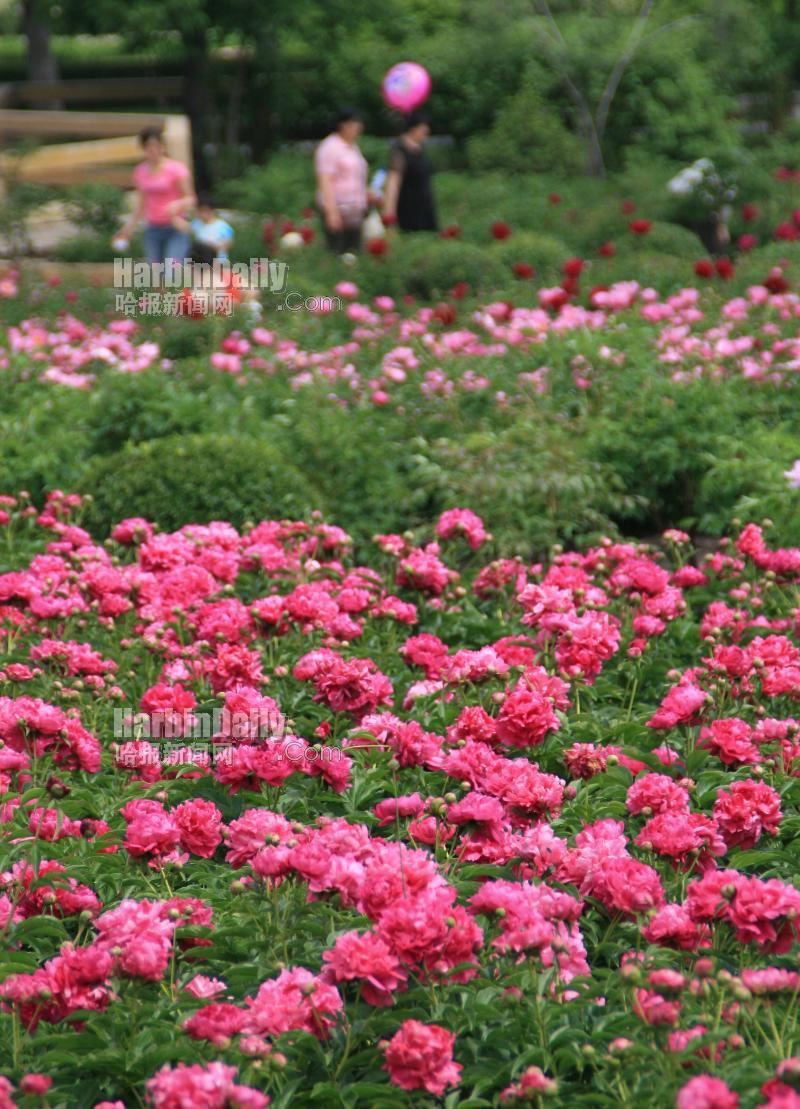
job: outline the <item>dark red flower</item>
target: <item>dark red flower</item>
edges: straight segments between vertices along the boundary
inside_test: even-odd
[[[649,233],[652,227],[652,221],[645,219],[637,219],[629,222],[629,230],[636,235],[643,236]]]
[[[614,257],[616,253],[616,248],[613,242],[607,241],[600,245],[598,249],[598,254],[603,257]]]
[[[748,223],[753,221],[757,218],[759,213],[756,205],[752,203],[743,204],[742,211],[742,218],[744,222]]]
[[[774,176],[777,180],[791,180],[794,175],[793,171],[784,166],[782,166],[775,170]]]
[[[309,245],[314,241],[315,235],[314,229],[310,227],[300,227],[299,232],[303,240],[304,244]]]
[[[549,202],[553,205],[557,205],[561,203],[562,197],[557,193],[551,192],[548,197]]]
[[[753,249],[758,243],[758,238],[755,234],[745,233],[739,237],[737,244],[740,251],[745,252]]]
[[[506,240],[511,234],[511,229],[505,221],[497,220],[492,223],[491,228],[492,237],[496,240]]]
[[[574,279],[578,278],[585,268],[585,264],[584,260],[578,257],[574,257],[567,260],[563,263],[562,270],[565,277]]]
[[[389,247],[385,238],[381,237],[377,237],[367,241],[366,246],[367,251],[374,256],[383,256],[387,254]]]
[[[535,273],[534,267],[528,263],[522,262],[517,262],[512,265],[512,270],[516,277],[523,279],[529,279],[533,277]]]
[[[621,210],[623,214],[627,215],[631,215],[636,210],[636,206],[634,202],[628,199],[626,199],[621,202]]]
[[[444,228],[440,233],[440,237],[447,239],[452,238],[459,238],[461,234],[461,227],[455,223]]]
[[[313,207],[306,205],[302,210],[301,214],[303,219],[308,220],[313,218],[315,213]]]
[[[715,268],[717,276],[724,280],[729,280],[733,278],[735,274],[735,270],[733,264],[730,259],[726,257],[716,259]]]
[[[705,279],[711,279],[714,275],[714,265],[709,259],[700,259],[694,265],[694,272],[696,276]]]
[[[790,241],[796,241],[798,237],[798,231],[793,222],[786,221],[776,226],[774,233],[774,237],[779,240]]]
[[[450,296],[454,299],[459,300],[464,298],[468,291],[469,287],[467,283],[459,280],[450,291]]]
[[[269,219],[264,222],[262,232],[262,238],[265,244],[270,246],[274,244],[276,228],[275,221],[271,219]]]
[[[282,236],[291,232],[295,230],[295,226],[292,220],[284,219],[281,223],[281,227],[280,232]]]
[[[571,297],[576,295],[579,291],[579,283],[577,278],[569,277],[564,277],[561,283],[561,287],[567,295]]]
[[[780,294],[788,291],[789,285],[780,267],[774,267],[770,272],[767,278],[763,281],[763,285],[773,294]]]
[[[432,314],[434,319],[436,319],[445,326],[451,325],[456,320],[456,311],[454,307],[446,302],[442,302],[436,306]]]

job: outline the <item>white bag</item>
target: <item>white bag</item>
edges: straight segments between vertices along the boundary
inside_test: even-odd
[[[376,209],[372,208],[369,212],[364,221],[362,230],[364,239],[368,241],[374,239],[385,237],[385,228],[379,213]]]

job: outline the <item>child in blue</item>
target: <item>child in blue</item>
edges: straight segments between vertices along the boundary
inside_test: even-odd
[[[209,196],[201,194],[198,198],[197,213],[195,218],[191,222],[191,230],[193,238],[195,244],[213,250],[217,259],[227,261],[229,257],[228,252],[233,240],[234,234],[232,227],[224,220],[219,217]]]

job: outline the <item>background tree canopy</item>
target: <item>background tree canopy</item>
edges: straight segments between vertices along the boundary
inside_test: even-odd
[[[208,0],[136,1],[102,0],[88,8],[81,0],[27,0],[19,11],[5,13],[3,29],[28,35],[30,76],[47,72],[71,75],[92,60],[94,74],[143,71],[181,74],[184,79],[184,109],[192,118],[198,176],[210,176],[209,151],[215,152],[217,170],[235,172],[237,147],[259,162],[283,141],[320,138],[337,103],[354,102],[365,112],[368,132],[386,135],[397,125],[380,98],[380,80],[387,67],[404,58],[416,59],[432,72],[434,92],[429,105],[436,133],[452,135],[459,154],[477,168],[605,172],[623,167],[631,152],[687,160],[734,143],[742,118],[751,117],[764,127],[778,128],[789,116],[800,67],[800,35],[796,0],[611,0],[392,0],[378,6],[359,0],[234,0],[221,6]],[[0,56],[0,79],[15,79],[24,63],[10,44]],[[80,47],[60,36],[114,36],[110,39],[84,38]]]

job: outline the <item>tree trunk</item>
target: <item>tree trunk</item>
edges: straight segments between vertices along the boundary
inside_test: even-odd
[[[275,141],[275,126],[274,93],[279,56],[276,27],[270,25],[262,27],[254,45],[254,54],[252,62],[251,102],[251,142],[254,163],[263,164],[266,160],[269,152]]]
[[[33,81],[52,82],[58,81],[60,76],[57,60],[52,50],[50,29],[40,0],[24,0],[22,7],[22,29],[28,43],[28,56],[27,73],[28,79]],[[63,102],[56,98],[42,104],[41,108],[58,110],[63,108]]]
[[[204,148],[207,141],[207,105],[206,92],[209,75],[207,34],[204,29],[182,35],[185,52],[183,71],[184,83],[184,110],[190,121],[192,137],[192,154],[195,188],[202,191],[208,189],[212,182],[212,175]]]

